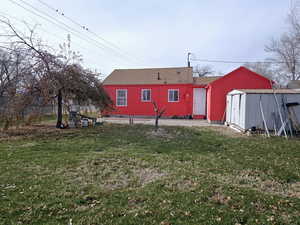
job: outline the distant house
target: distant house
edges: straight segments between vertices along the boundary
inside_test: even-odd
[[[114,102],[115,111],[109,112],[110,115],[123,116],[127,116],[131,115],[136,116],[146,117],[155,115],[152,102],[155,101],[159,108],[166,108],[164,117],[191,117],[195,119],[203,119],[207,118],[209,122],[221,122],[225,120],[225,115],[226,97],[227,93],[234,89],[267,89],[272,87],[272,82],[268,79],[245,68],[241,67],[224,76],[198,77],[193,77],[193,72],[191,67],[182,67],[178,68],[161,68],[139,69],[121,69],[115,70],[103,81],[104,87]]]

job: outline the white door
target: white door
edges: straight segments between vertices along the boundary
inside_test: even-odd
[[[206,115],[206,89],[202,88],[194,88],[193,91],[193,115]]]
[[[233,95],[232,106],[232,120],[231,122],[237,125],[239,125],[239,119],[240,111],[239,113],[240,107],[240,96],[239,94],[237,95]]]
[[[232,100],[231,102],[232,98],[232,95],[227,95],[226,100],[226,122],[231,123],[231,111],[232,109],[231,110],[232,104]]]

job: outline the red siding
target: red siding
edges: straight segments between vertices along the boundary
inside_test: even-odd
[[[105,85],[104,87],[114,102],[116,101],[116,89],[127,89],[127,106],[122,107],[115,106],[115,110],[108,113],[112,115],[127,115],[150,116],[154,116],[155,114],[152,102],[141,102],[141,89],[151,89],[151,100],[156,102],[160,108],[166,108],[164,116],[168,117],[177,116],[183,116],[192,115],[193,111],[193,88],[202,87],[203,89],[204,86],[189,84],[174,85],[166,84],[164,85]],[[251,71],[244,67],[241,67],[237,69],[206,86],[207,90],[207,119],[210,121],[220,122],[225,120],[226,94],[234,89],[268,89],[272,88],[272,81],[262,76]],[[168,102],[168,89],[179,89],[179,102]],[[205,115],[201,116],[197,116],[194,118],[204,118]]]
[[[215,81],[208,85],[207,98],[207,117],[209,121],[224,121],[225,117],[226,97],[227,93],[235,89],[268,89],[272,88],[272,81],[247,69],[244,67],[240,67],[227,75]]]
[[[150,116],[154,116],[155,114],[152,102],[141,102],[141,89],[151,89],[151,100],[156,102],[160,108],[167,108],[163,116],[169,117],[174,116],[181,116],[192,115],[193,99],[193,86],[190,84],[183,84],[181,85],[105,85],[104,87],[108,93],[111,97],[114,103],[116,102],[116,89],[127,89],[127,106],[115,106],[115,110],[108,114],[115,115],[129,115]],[[168,102],[168,89],[179,89],[179,102]]]

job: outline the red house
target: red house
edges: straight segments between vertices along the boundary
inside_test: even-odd
[[[162,68],[140,69],[122,69],[114,70],[103,82],[105,89],[114,102],[114,110],[108,113],[111,115],[120,116],[127,116],[131,115],[136,116],[147,117],[155,115],[153,101],[157,104],[159,108],[165,108],[164,117],[190,117],[198,119],[202,119],[207,118],[209,122],[221,122],[225,120],[225,115],[226,97],[227,93],[234,89],[265,89],[272,88],[272,81],[243,67],[241,67],[226,75],[221,77],[193,77],[193,72],[191,67],[182,67],[180,68]]]

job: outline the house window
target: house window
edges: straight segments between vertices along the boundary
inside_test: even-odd
[[[141,92],[141,101],[144,102],[150,102],[151,100],[151,90],[149,89],[142,89]]]
[[[116,92],[116,106],[127,106],[127,89],[117,89]]]
[[[169,89],[168,92],[168,102],[179,102],[179,90],[177,89]]]

